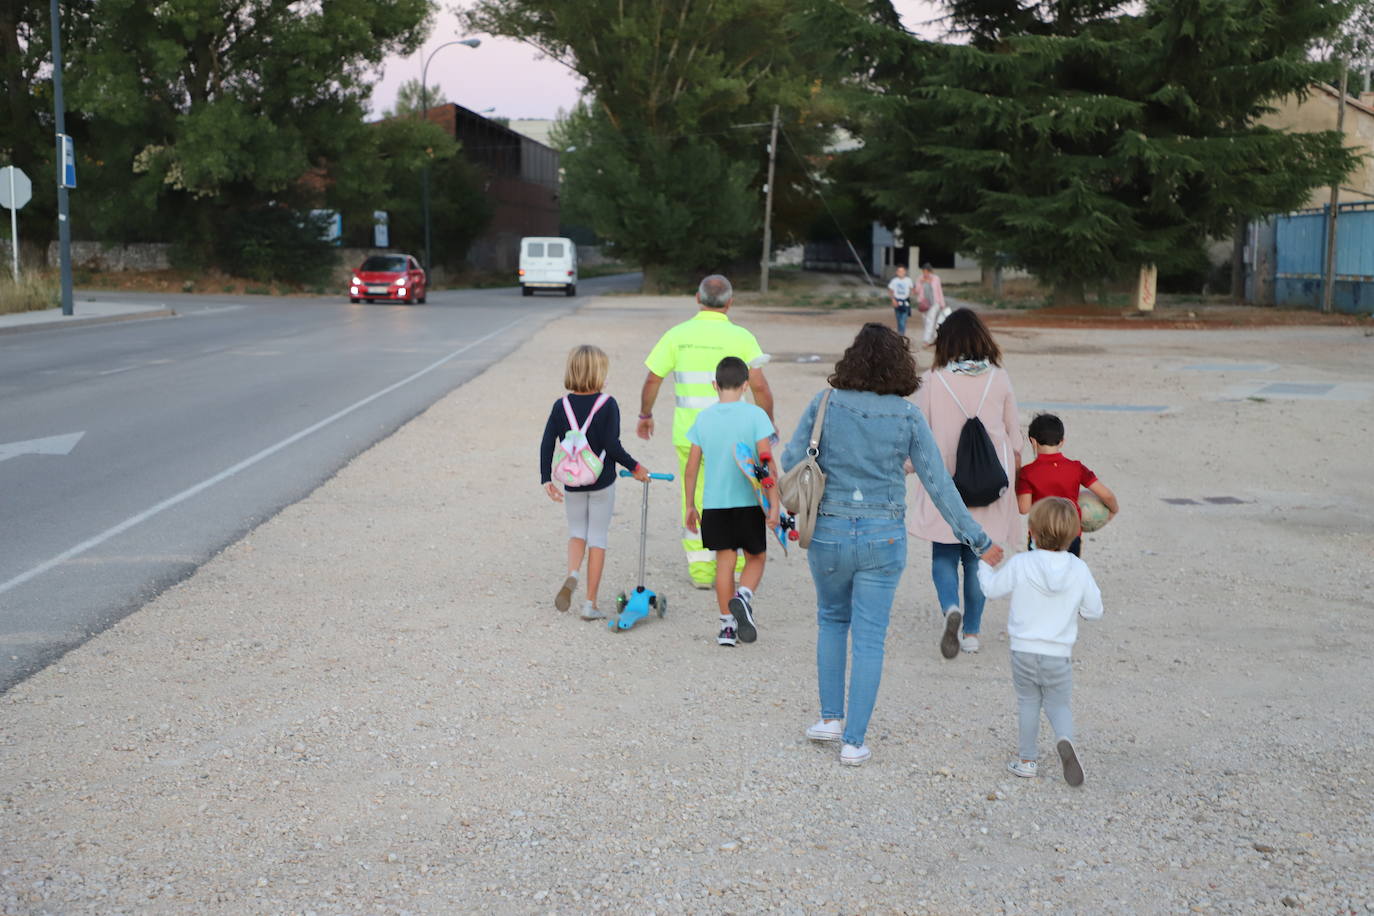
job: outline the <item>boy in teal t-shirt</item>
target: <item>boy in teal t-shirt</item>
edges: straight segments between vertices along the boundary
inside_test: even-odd
[[[693,533],[700,531],[704,547],[716,552],[716,588],[721,626],[717,639],[719,646],[735,646],[738,640],[753,642],[757,636],[752,606],[753,592],[761,580],[766,560],[767,531],[778,524],[779,500],[771,498],[769,518],[765,518],[757,493],[736,462],[736,447],[743,442],[767,465],[773,480],[780,474],[768,448],[775,429],[763,409],[743,400],[749,377],[748,364],[736,357],[726,357],[717,365],[714,384],[720,401],[702,411],[686,434],[691,446],[683,480],[688,510],[686,526]],[[701,507],[695,505],[696,484],[704,458],[705,483]],[[745,564],[736,588],[734,573],[738,550],[745,553]]]

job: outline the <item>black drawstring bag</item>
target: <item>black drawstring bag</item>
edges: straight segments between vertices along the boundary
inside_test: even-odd
[[[966,417],[957,445],[955,466],[952,479],[966,506],[971,508],[991,505],[1001,497],[1009,485],[1008,478],[985,426],[977,416],[990,388],[995,369],[990,375],[978,408],[971,417],[964,409],[940,373],[935,373]]]

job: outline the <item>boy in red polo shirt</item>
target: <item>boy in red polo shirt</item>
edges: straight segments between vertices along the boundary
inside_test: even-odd
[[[1090,470],[1081,463],[1063,456],[1064,426],[1061,420],[1053,414],[1041,413],[1031,421],[1027,435],[1037,454],[1036,460],[1019,468],[1016,484],[1018,508],[1022,514],[1028,513],[1034,503],[1048,497],[1062,497],[1071,501],[1077,511],[1080,488],[1086,488],[1099,497],[1109,511],[1108,522],[1118,513],[1119,505],[1114,493]],[[1066,549],[1075,556],[1081,555],[1081,531]]]

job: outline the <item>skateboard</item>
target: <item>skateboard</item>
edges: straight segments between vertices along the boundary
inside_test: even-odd
[[[641,512],[640,548],[637,586],[628,593],[622,592],[616,596],[616,617],[608,621],[608,627],[614,632],[626,631],[648,616],[652,610],[660,619],[665,616],[668,602],[666,597],[648,589],[645,584],[645,569],[649,489],[651,480],[671,481],[675,479],[673,474],[650,473],[650,480],[645,480]],[[621,477],[633,477],[630,471],[622,469],[619,473]]]
[[[753,448],[745,443],[737,443],[735,454],[737,465],[751,483],[759,500],[760,506],[766,517],[772,509],[769,494],[774,489],[775,483],[768,470],[770,455],[765,454],[755,459]],[[778,524],[773,531],[786,556],[788,552],[788,540],[797,540],[799,536],[795,527],[795,517],[781,509]]]

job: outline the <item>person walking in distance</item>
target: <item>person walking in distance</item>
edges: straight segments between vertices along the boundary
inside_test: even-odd
[[[662,384],[669,375],[673,375],[675,402],[672,431],[673,443],[678,456],[680,474],[685,474],[692,447],[687,435],[701,411],[718,403],[714,386],[716,366],[727,356],[737,357],[749,367],[748,387],[756,404],[773,421],[773,396],[762,369],[768,360],[752,333],[730,321],[728,313],[733,301],[732,283],[722,275],[709,275],[700,282],[696,300],[700,308],[696,316],[665,331],[644,362],[648,370],[642,390],[637,432],[641,439],[650,440],[656,428],[652,412]],[[690,504],[684,491],[681,505],[682,541],[692,584],[699,589],[714,589],[716,577],[715,554],[704,546],[700,532],[690,531],[685,524]],[[696,505],[701,506],[707,470],[697,477]]]
[[[907,323],[911,313],[910,299],[914,285],[913,280],[907,276],[906,267],[898,266],[895,271],[895,275],[889,283],[888,288],[894,311],[896,331],[900,334],[905,336]]]
[[[937,331],[940,325],[950,313],[944,298],[940,278],[935,273],[932,265],[928,262],[921,265],[921,273],[916,282],[918,307],[923,315],[923,343],[927,346],[932,346],[935,342]]]

